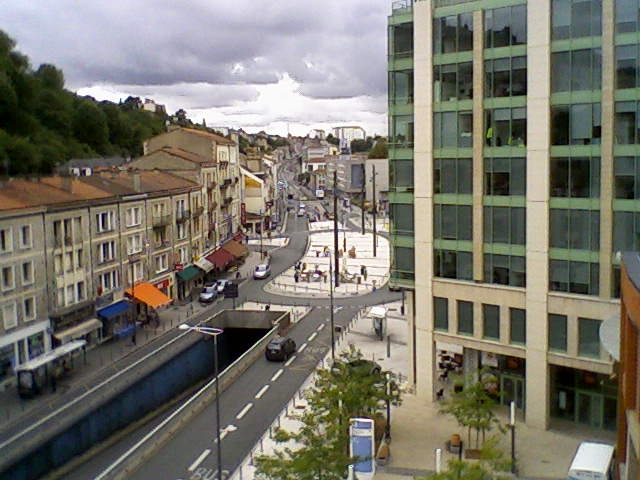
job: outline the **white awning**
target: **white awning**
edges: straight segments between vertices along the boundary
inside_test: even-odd
[[[90,332],[94,331],[103,327],[103,325],[101,321],[95,318],[92,318],[88,320],[65,330],[60,331],[54,333],[54,337],[61,341],[59,342],[65,343],[69,340],[71,340],[79,338]]]
[[[620,360],[620,316],[615,316],[602,322],[599,332],[600,342],[605,349],[616,361]]]
[[[385,318],[386,316],[387,311],[385,307],[376,306],[372,306],[370,310],[369,315],[370,317],[374,317]]]
[[[456,354],[460,354],[462,355],[464,351],[463,346],[455,344],[437,341],[436,344],[436,349],[442,351],[450,352]]]
[[[202,270],[206,273],[210,271],[214,268],[214,264],[209,261],[203,256],[201,258],[197,259],[193,264]]]

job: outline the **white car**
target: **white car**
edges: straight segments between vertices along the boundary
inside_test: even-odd
[[[254,279],[263,279],[269,276],[271,272],[270,270],[270,266],[267,264],[260,264],[255,267],[254,273],[253,275]]]
[[[218,280],[216,285],[218,294],[222,294],[227,284],[230,283],[230,280],[224,279],[220,280]]]

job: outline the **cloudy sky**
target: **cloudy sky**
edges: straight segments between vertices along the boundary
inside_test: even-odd
[[[182,107],[193,121],[200,122],[205,119],[208,126],[242,127],[251,133],[263,129],[270,133],[304,135],[314,128],[329,128],[340,125],[360,125],[370,134],[386,134],[386,20],[391,8],[391,0],[120,0],[98,1],[59,0],[13,0],[0,2],[1,28],[17,42],[17,49],[30,57],[34,69],[41,63],[51,63],[64,70],[67,89],[116,102],[130,95],[150,98],[165,105],[170,114]]]

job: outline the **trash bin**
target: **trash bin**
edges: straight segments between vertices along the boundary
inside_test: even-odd
[[[357,283],[359,286],[361,283],[361,277],[359,276],[356,277]]]

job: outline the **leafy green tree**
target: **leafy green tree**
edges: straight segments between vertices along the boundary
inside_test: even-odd
[[[42,88],[57,90],[64,90],[64,76],[63,72],[53,65],[49,64],[41,64],[36,72],[34,76],[39,81]]]
[[[495,427],[502,429],[500,423],[493,410],[498,405],[494,394],[490,393],[489,385],[495,381],[495,377],[486,369],[479,371],[478,380],[474,381],[470,375],[466,385],[461,391],[453,393],[450,400],[444,402],[439,412],[452,415],[462,427],[466,427],[468,432],[468,442],[471,443],[471,431],[475,429],[475,448],[479,448],[481,435],[484,442],[485,433]]]
[[[103,152],[108,141],[109,133],[106,116],[92,100],[81,99],[75,111],[73,121],[73,127],[75,134],[79,141],[87,144],[97,152]]]
[[[366,138],[368,139],[355,139],[351,141],[350,147],[352,153],[363,152],[368,152],[372,148],[373,144],[371,137]]]
[[[326,140],[327,142],[337,146],[339,145],[339,138],[334,136],[332,133],[329,133],[326,138]]]
[[[375,141],[375,143],[369,152],[368,158],[375,159],[383,159],[388,158],[388,145],[386,139],[381,137]]]

